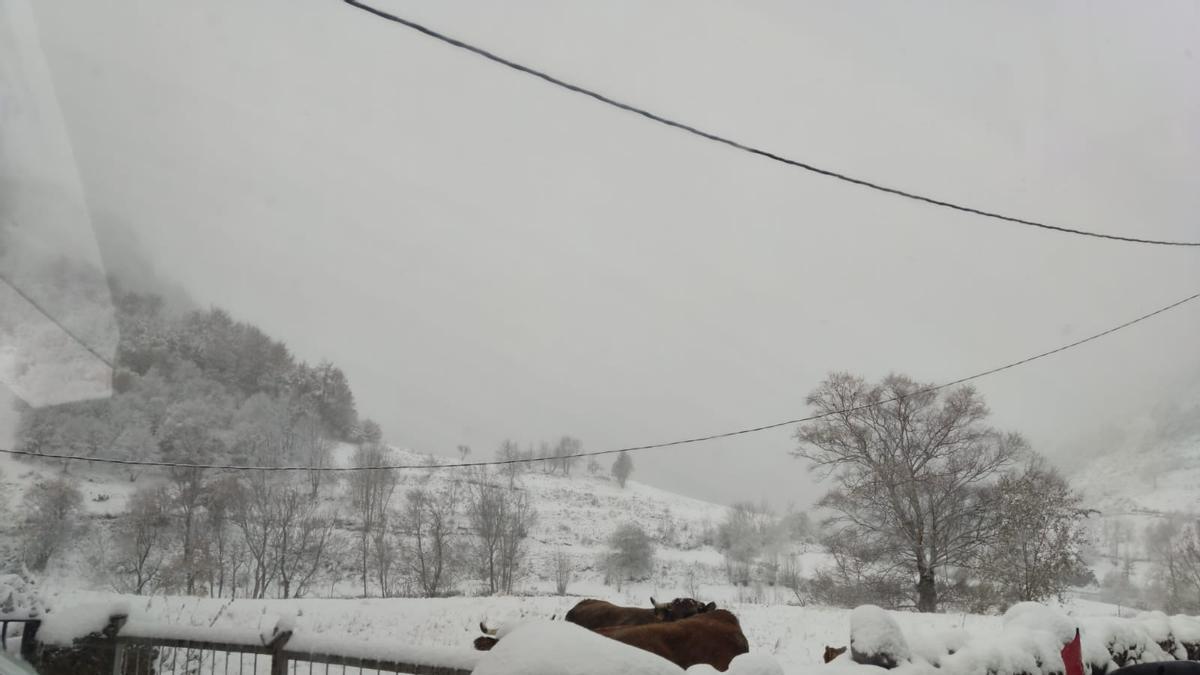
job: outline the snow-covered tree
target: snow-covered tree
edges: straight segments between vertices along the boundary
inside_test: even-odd
[[[985,581],[996,585],[1002,597],[1009,603],[1024,601],[1043,601],[1060,595],[1089,572],[1082,558],[1087,542],[1085,522],[1088,512],[1082,505],[1082,499],[1060,474],[1039,457],[1035,456],[1020,470],[1006,474],[997,483],[997,528],[994,540],[981,557],[980,568]]]
[[[829,524],[843,535],[861,534],[885,547],[890,566],[903,566],[912,581],[916,608],[931,613],[939,607],[939,575],[954,567],[970,566],[996,535],[994,492],[987,490],[1028,446],[1019,435],[1002,433],[984,424],[989,412],[980,395],[969,386],[936,391],[903,375],[890,375],[875,385],[850,374],[834,373],[806,398],[819,419],[802,425],[795,434],[801,445],[792,454],[808,461],[811,468],[822,472],[836,485],[820,503],[835,514]]]
[[[31,570],[42,571],[50,560],[70,542],[77,527],[77,521],[83,499],[82,493],[73,481],[61,476],[53,479],[36,482],[26,493],[20,509],[24,516],[20,526],[20,536],[23,543],[24,562]]]
[[[468,521],[475,540],[472,550],[472,560],[479,576],[486,584],[490,593],[511,592],[523,569],[526,551],[525,541],[536,518],[536,514],[524,490],[504,488],[493,483],[485,466],[472,474],[467,502]]]
[[[655,546],[650,536],[635,523],[630,522],[618,526],[609,537],[608,550],[603,561],[607,582],[616,582],[619,588],[621,582],[644,579],[653,571]]]
[[[360,574],[364,595],[369,595],[369,580],[373,571],[381,586],[381,592],[387,595],[391,587],[391,568],[395,558],[396,549],[389,527],[392,500],[398,483],[397,475],[391,470],[366,469],[352,472],[347,482],[352,509],[359,522],[358,547]],[[355,451],[354,462],[356,467],[373,467],[386,465],[390,453],[382,446],[375,444],[363,444]]]
[[[624,488],[629,477],[633,471],[633,461],[627,452],[620,452],[612,467],[612,474],[617,480],[620,486]]]
[[[138,489],[129,500],[128,510],[114,528],[115,540],[114,573],[117,590],[138,594],[154,590],[165,570],[168,561],[169,549],[171,498],[166,488],[145,486]]]
[[[401,559],[407,581],[426,597],[436,597],[453,586],[460,562],[460,548],[456,539],[459,493],[452,484],[435,492],[425,488],[415,488],[406,493],[402,521],[402,529],[405,536]]]

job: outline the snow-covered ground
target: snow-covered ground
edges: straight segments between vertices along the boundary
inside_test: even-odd
[[[1167,441],[1152,438],[1144,441],[1133,441],[1129,446],[1086,462],[1072,478],[1072,485],[1084,495],[1090,505],[1108,515],[1140,516],[1178,512],[1200,513],[1200,441],[1200,435],[1189,435]]]
[[[277,625],[295,630],[295,645],[374,653],[431,653],[459,664],[483,657],[471,648],[481,620],[491,625],[514,627],[529,621],[560,619],[579,597],[462,597],[438,599],[376,599],[224,600],[181,597],[139,597],[90,592],[44,590],[50,616],[72,628],[80,621],[103,615],[96,608],[115,607],[128,611],[131,629],[165,631],[173,636],[210,634],[224,639],[258,641],[269,639]],[[727,603],[723,606],[737,614],[754,654],[772,657],[786,673],[805,673],[822,666],[823,647],[849,645],[852,611],[844,609]],[[1053,631],[1061,628],[1036,612],[1021,618],[976,615],[887,612],[895,620],[917,664],[933,662],[950,648],[958,649],[968,643],[994,643],[1002,632],[1017,628]],[[1068,629],[1077,624],[1099,632],[1116,610],[1111,606],[1079,600],[1051,610]],[[1021,651],[1023,642],[1013,637],[1012,651]],[[845,666],[849,655],[835,661],[833,666]]]

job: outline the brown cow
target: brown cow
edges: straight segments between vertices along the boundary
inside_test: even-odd
[[[839,648],[835,648],[830,646],[826,646],[823,657],[825,663],[829,663],[847,651],[847,647],[844,646]]]
[[[748,642],[735,615],[728,611],[715,609],[683,619],[636,626],[618,626],[596,629],[599,634],[658,655],[685,669],[697,664],[707,664],[720,671],[727,670],[731,661],[737,656],[749,651]]]
[[[715,609],[715,603],[704,604],[692,598],[677,598],[667,603],[659,603],[651,597],[652,609],[620,606],[601,600],[585,599],[576,604],[565,616],[565,620],[592,630],[604,627],[645,625],[665,621],[674,621]]]
[[[667,603],[659,603],[651,596],[652,609],[619,606],[602,600],[586,599],[579,602],[565,615],[564,620],[574,623],[590,630],[607,627],[624,626],[635,626],[676,620],[715,610],[717,606],[712,602],[705,604],[691,598],[677,598]],[[491,650],[498,641],[495,628],[489,629],[484,622],[480,622],[480,630],[485,634],[474,640],[473,644],[476,650],[485,651]]]

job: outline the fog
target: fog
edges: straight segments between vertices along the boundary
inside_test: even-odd
[[[445,455],[465,443],[486,459],[504,438],[535,442],[571,433],[592,450],[658,442],[775,422],[806,414],[805,397],[831,369],[942,382],[1013,361],[1105,329],[1200,290],[1200,252],[1056,234],[948,211],[839,183],[695,138],[546,85],[331,0],[181,3],[115,1],[35,3],[37,27],[101,257],[113,269],[256,324],[308,361],[330,359],[347,371],[362,414],[378,420],[393,444]],[[1196,4],[919,2],[900,5],[778,2],[426,3],[379,1],[381,6],[608,95],[816,165],[949,200],[1069,227],[1140,237],[1200,241],[1200,80],[1196,79],[1200,10]],[[1200,308],[1193,303],[1092,344],[978,381],[1000,427],[1017,430],[1069,470],[1119,429],[1200,381]],[[809,503],[820,491],[793,458],[790,428],[636,454],[634,479],[706,499]]]

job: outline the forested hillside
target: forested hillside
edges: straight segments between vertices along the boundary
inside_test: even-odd
[[[23,410],[17,434],[18,448],[27,452],[189,462],[250,464],[321,463],[331,441],[378,440],[379,428],[368,422],[360,424],[352,391],[343,372],[328,361],[312,365],[296,359],[282,342],[272,339],[256,326],[235,320],[223,310],[175,311],[156,294],[123,290],[118,281],[111,282],[119,335],[113,379],[113,397]],[[71,275],[47,283],[52,288],[71,281]]]

